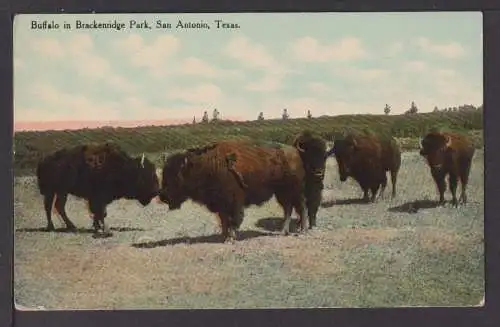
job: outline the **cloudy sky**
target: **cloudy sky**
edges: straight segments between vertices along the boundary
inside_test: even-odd
[[[403,113],[414,100],[421,111],[431,111],[435,106],[442,107],[482,103],[482,17],[480,13],[339,13],[255,14],[61,15],[26,15],[16,17],[14,27],[14,72],[15,122],[18,128],[37,122],[49,122],[70,125],[69,121],[98,121],[122,125],[127,121],[191,121],[194,115],[199,121],[204,110],[218,109],[223,119],[255,119],[261,110],[266,118],[281,117],[282,108],[287,108],[291,117],[303,117],[309,108],[314,116],[354,113],[382,113],[386,102],[393,108],[393,113]],[[62,29],[64,21],[74,25],[76,20],[106,22],[114,20],[125,23],[127,28],[119,31],[111,29],[90,30]],[[62,26],[59,30],[31,30],[32,19],[40,22],[53,20]],[[207,22],[211,29],[175,29],[179,19],[185,22]],[[152,29],[129,29],[131,19],[150,22]],[[216,29],[216,19],[239,24],[240,29]],[[173,23],[172,29],[155,29],[155,20]]]

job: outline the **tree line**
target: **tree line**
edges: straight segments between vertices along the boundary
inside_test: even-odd
[[[436,106],[434,107],[433,112],[443,112],[470,111],[481,110],[483,109],[483,105],[476,107],[474,105],[467,104],[458,106],[451,107],[439,108]],[[212,113],[212,118],[209,118],[208,111],[204,111],[200,122],[203,123],[215,122],[220,120],[220,113],[216,107]],[[407,115],[411,114],[415,114],[419,112],[418,108],[414,101],[412,101],[409,108],[403,113]],[[281,119],[286,120],[290,119],[290,115],[287,108],[283,108]],[[383,110],[384,114],[389,115],[392,111],[392,107],[388,104],[386,104]],[[264,112],[260,111],[256,119],[259,121],[265,120]],[[309,119],[313,118],[311,110],[307,110],[305,117]],[[198,124],[196,117],[193,117],[192,124]]]

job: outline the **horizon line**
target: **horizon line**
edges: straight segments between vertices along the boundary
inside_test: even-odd
[[[175,126],[188,124],[192,124],[192,119],[183,118],[185,119],[167,119],[145,120],[128,120],[124,119],[110,120],[78,120],[38,121],[14,121],[13,132],[57,131],[70,130],[95,129],[102,128],[131,128],[153,126]],[[230,116],[228,117],[220,117],[220,121],[242,122],[251,121],[257,121],[257,119],[243,119],[242,117]],[[386,115],[382,113],[374,113],[358,114],[354,113],[352,114],[330,115],[313,116],[312,118],[331,117],[347,115]],[[278,120],[283,119],[280,117],[271,117],[264,120]],[[417,112],[417,114],[424,114],[432,113],[432,111],[426,111],[422,112]],[[289,120],[305,118],[307,117],[290,117]],[[391,116],[405,115],[405,113],[389,114]],[[438,111],[444,113],[444,109],[450,108],[443,108]],[[200,118],[196,123],[202,123]]]

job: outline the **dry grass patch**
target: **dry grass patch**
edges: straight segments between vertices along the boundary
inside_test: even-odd
[[[234,265],[229,264],[221,270],[218,266],[232,249],[226,248],[215,249],[211,246],[200,246],[190,247],[184,245],[147,250],[137,250],[125,245],[120,246],[93,248],[83,252],[79,249],[67,247],[64,251],[56,250],[51,250],[44,256],[34,256],[31,264],[23,267],[23,279],[29,283],[41,279],[45,280],[58,288],[57,292],[58,302],[63,304],[63,308],[69,308],[76,307],[81,308],[114,307],[122,302],[131,303],[133,297],[146,297],[150,294],[157,294],[159,290],[166,296],[190,293],[210,293],[223,290],[234,274]]]
[[[344,248],[358,247],[373,244],[384,244],[401,235],[401,230],[394,228],[343,228],[325,234],[325,239]]]
[[[460,237],[455,233],[443,230],[438,228],[432,227],[423,227],[418,229],[415,233],[417,242],[421,248],[432,251],[437,251],[452,252],[458,250],[460,246]]]

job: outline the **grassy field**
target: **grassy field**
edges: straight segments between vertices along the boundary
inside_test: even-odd
[[[323,203],[318,215],[318,228],[304,235],[283,237],[279,235],[282,213],[274,199],[261,207],[249,207],[236,244],[221,244],[216,218],[202,207],[187,201],[179,211],[168,212],[167,206],[154,203],[143,209],[137,202],[119,200],[108,207],[108,221],[114,229],[114,237],[105,239],[93,239],[90,230],[91,223],[83,202],[70,197],[67,207],[69,216],[82,229],[76,234],[60,232],[49,233],[38,231],[46,225],[41,199],[32,176],[15,177],[15,298],[17,303],[29,307],[42,306],[47,309],[202,308],[319,307],[467,306],[479,304],[484,292],[483,220],[484,210],[483,151],[479,148],[473,161],[469,187],[469,203],[465,206],[436,208],[434,204],[437,194],[427,167],[416,151],[405,152],[399,178],[397,199],[383,199],[373,204],[358,204],[362,192],[352,180],[340,184],[335,159],[328,160]],[[401,138],[401,143],[416,144],[418,140]]]
[[[445,129],[471,133],[480,148],[482,144],[483,110],[468,110],[466,111],[425,113],[405,115],[358,115],[328,116],[309,119],[271,120],[239,122],[220,121],[204,124],[173,126],[155,126],[135,128],[106,128],[71,131],[16,132],[14,136],[15,157],[14,168],[16,175],[32,174],[38,160],[46,154],[62,147],[83,143],[111,141],[119,145],[126,151],[133,154],[147,153],[159,165],[161,153],[190,147],[221,139],[248,138],[285,143],[291,143],[294,137],[304,129],[310,129],[329,141],[341,133],[353,130],[361,131],[366,129],[389,134],[402,140],[411,140],[401,144],[406,149],[413,149],[418,146],[418,138],[433,128]]]

